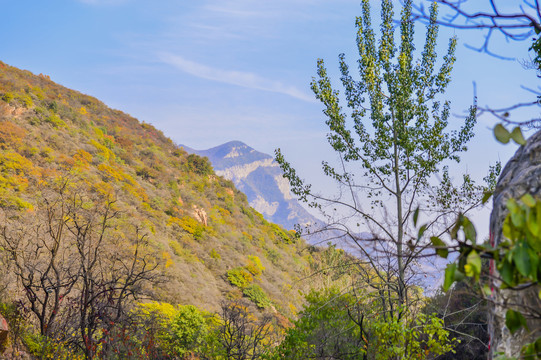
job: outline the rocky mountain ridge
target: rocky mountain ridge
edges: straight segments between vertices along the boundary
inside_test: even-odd
[[[258,151],[240,141],[233,141],[205,150],[196,150],[185,145],[179,145],[187,152],[206,157],[210,160],[216,173],[233,182],[238,189],[245,193],[251,206],[263,215],[268,220],[279,224],[292,230],[297,223],[303,227],[310,225],[320,225],[322,222],[305,210],[291,194],[287,179],[283,178],[281,169],[272,156]]]

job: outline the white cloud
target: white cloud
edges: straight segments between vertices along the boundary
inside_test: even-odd
[[[293,86],[287,85],[281,82],[264,78],[256,74],[247,72],[230,70],[225,70],[211,67],[188,60],[180,56],[165,53],[159,55],[160,59],[164,62],[177,68],[184,72],[200,78],[206,79],[239,86],[247,88],[260,90],[283,94],[308,102],[315,102],[314,98]]]

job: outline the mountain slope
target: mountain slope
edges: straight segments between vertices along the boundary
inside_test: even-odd
[[[240,191],[245,193],[251,206],[256,210],[264,215],[267,220],[277,223],[288,229],[293,229],[296,224],[303,226],[320,223],[320,221],[309,213],[291,196],[287,180],[282,177],[282,172],[278,165],[270,155],[259,152],[240,141],[232,141],[207,150],[196,150],[181,144],[187,152],[192,153],[209,158],[217,174],[232,181]]]
[[[304,251],[306,244],[289,232],[267,221],[249,206],[246,196],[229,181],[215,174],[205,159],[186,153],[150,124],[142,123],[121,111],[110,109],[98,100],[54,83],[48,77],[17,69],[0,62],[0,207],[3,212],[38,215],[43,209],[39,198],[61,180],[68,179],[69,184],[92,198],[114,199],[114,209],[122,216],[115,228],[120,242],[117,249],[130,248],[121,229],[138,228],[144,235],[155,263],[161,270],[164,280],[153,285],[150,297],[155,300],[184,304],[193,304],[212,311],[217,310],[222,299],[243,297],[242,290],[231,283],[229,271],[240,268],[246,269],[259,261],[262,269],[251,281],[260,287],[272,303],[272,308],[288,316],[300,303],[300,296],[292,286],[311,265],[312,255]],[[4,276],[1,280],[10,289],[0,297],[16,299],[21,293],[13,274],[3,268]],[[260,160],[270,162],[263,155]],[[0,261],[4,255],[0,248]]]

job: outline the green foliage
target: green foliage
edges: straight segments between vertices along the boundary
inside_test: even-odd
[[[14,95],[10,92],[6,92],[2,97],[2,98],[6,103],[10,103],[14,98]]]
[[[455,339],[449,339],[449,332],[445,330],[443,320],[434,315],[418,314],[413,322],[409,324],[403,320],[382,321],[375,323],[373,328],[375,340],[376,354],[375,359],[379,360],[396,359],[424,359],[444,354],[453,351],[453,343]]]
[[[279,148],[276,152],[276,159],[290,183],[294,194],[311,206],[321,210],[334,209],[326,215],[339,223],[345,236],[369,230],[380,243],[391,244],[385,255],[393,258],[383,270],[377,258],[366,249],[373,245],[355,241],[361,252],[372,259],[372,270],[379,279],[378,290],[387,297],[388,304],[398,299],[398,306],[393,307],[393,318],[402,318],[397,312],[410,310],[404,308],[411,281],[407,274],[416,272],[415,254],[420,254],[424,245],[421,237],[410,236],[414,231],[410,219],[419,203],[429,208],[434,220],[424,227],[423,232],[438,232],[445,225],[440,220],[444,214],[473,208],[480,200],[478,189],[468,176],[464,176],[464,184],[458,190],[453,185],[444,166],[449,162],[458,162],[474,134],[476,108],[471,106],[468,116],[456,129],[450,129],[451,110],[449,101],[441,98],[451,80],[451,72],[455,62],[456,38],[451,38],[440,62],[436,53],[438,32],[437,1],[431,4],[424,45],[418,59],[415,53],[415,32],[411,1],[404,1],[399,21],[396,23],[392,0],[381,1],[381,22],[379,39],[372,25],[372,15],[369,0],[362,0],[362,13],[356,20],[359,59],[355,67],[359,74],[352,74],[344,53],[339,55],[340,80],[344,94],[335,89],[323,59],[317,59],[317,76],[311,81],[311,87],[317,99],[322,103],[328,129],[327,140],[340,159],[336,164],[323,162],[323,173],[337,183],[339,195],[326,193],[322,196],[303,180],[286,160]],[[429,180],[442,173],[445,181],[437,187]],[[337,214],[353,214],[342,221],[336,219]],[[396,281],[388,282],[387,275],[396,273]],[[369,202],[360,206],[359,198],[366,198]]]
[[[540,260],[541,256],[541,200],[535,198],[529,194],[525,194],[519,201],[512,198],[507,201],[508,214],[503,222],[502,233],[504,240],[495,247],[485,243],[478,244],[475,230],[471,221],[461,213],[450,233],[452,239],[458,242],[460,255],[457,262],[448,265],[445,273],[444,290],[448,290],[454,282],[460,281],[466,276],[479,280],[481,272],[481,256],[492,259],[499,273],[501,282],[500,289],[517,288],[525,285],[530,286],[538,283],[541,276]],[[528,325],[523,313],[524,309],[516,308],[508,308],[506,315],[506,325],[512,334]],[[534,350],[538,340],[523,347],[523,353]],[[490,296],[492,292],[489,284],[482,284],[482,288],[486,295]],[[541,291],[538,296],[541,300]]]
[[[282,242],[287,243],[291,243],[295,241],[295,238],[290,236],[285,232],[283,228],[282,229],[279,225],[272,223],[270,225],[274,233]]]
[[[449,333],[444,327],[443,321],[435,315],[417,314],[413,320],[390,318],[385,314],[373,312],[372,304],[364,304],[351,294],[344,294],[336,289],[326,289],[318,291],[311,291],[306,297],[307,305],[302,312],[294,327],[288,330],[284,340],[273,352],[272,359],[296,359],[323,358],[357,359],[364,358],[381,360],[396,359],[427,359],[452,351],[454,340],[449,337]]]
[[[253,302],[258,306],[256,307],[263,309],[267,308],[271,305],[271,301],[263,290],[259,285],[255,284],[250,284],[243,289],[243,294],[249,298]]]
[[[147,333],[152,335],[156,340],[159,351],[173,358],[184,358],[193,352],[198,352],[203,344],[208,333],[208,327],[205,313],[191,305],[184,305],[174,306],[167,303],[159,302],[153,302],[149,303],[139,304],[133,312],[136,317],[139,324],[143,324],[146,328]]]
[[[214,260],[218,260],[221,259],[221,255],[213,248],[212,248],[209,254],[211,258],[216,259]]]
[[[243,267],[237,267],[232,269],[227,272],[227,278],[231,284],[240,288],[243,289],[247,287],[252,283],[253,279],[252,274]]]
[[[67,126],[65,122],[57,115],[55,114],[53,114],[45,118],[45,120],[46,122],[51,124],[54,128],[62,128]]]
[[[56,340],[37,334],[27,333],[23,340],[24,343],[30,354],[40,359],[63,360],[80,360],[85,359],[84,354],[81,353],[74,349],[70,348],[68,341],[62,341]]]
[[[300,360],[314,358],[360,359],[367,349],[366,344],[361,335],[361,328],[355,323],[354,318],[348,316],[348,306],[354,307],[355,299],[347,294],[343,295],[338,289],[325,289],[320,291],[312,290],[305,298],[307,303],[293,327],[287,330],[285,338],[273,352],[271,359],[296,359]]]
[[[195,306],[189,305],[179,306],[178,311],[170,323],[169,333],[166,339],[169,352],[178,356],[183,357],[196,350],[201,346],[208,331],[205,319],[202,313]]]
[[[194,154],[191,154],[186,157],[187,162],[187,166],[188,170],[195,173],[199,175],[210,175],[214,173],[212,166],[208,158],[199,156]]]

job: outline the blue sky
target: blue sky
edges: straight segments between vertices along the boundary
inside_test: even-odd
[[[322,158],[334,158],[325,145],[324,117],[310,90],[309,83],[315,72],[316,58],[324,58],[332,75],[338,81],[337,55],[343,51],[351,64],[355,61],[355,17],[360,11],[359,0],[143,0],[2,0],[3,19],[0,23],[0,59],[13,66],[48,75],[56,82],[98,98],[110,106],[122,110],[143,121],[152,123],[175,141],[199,149],[215,146],[230,140],[240,140],[263,152],[270,153],[279,146],[307,178],[316,177]],[[532,97],[519,86],[537,87],[535,72],[524,70],[519,61],[504,61],[467,49],[464,44],[478,45],[483,41],[481,32],[462,32],[442,28],[439,43],[446,46],[449,36],[459,36],[458,59],[447,98],[452,101],[454,113],[461,114],[472,103],[473,93],[472,81],[476,81],[480,104],[498,107],[528,100]],[[481,177],[489,163],[508,159],[517,147],[497,145],[492,136],[493,119],[482,117],[476,129],[476,137],[458,170],[470,172],[476,177]],[[504,55],[527,60],[529,43],[509,43],[495,39],[492,50]],[[521,116],[535,115],[539,109],[530,109]],[[424,29],[418,24],[419,40],[423,37]],[[376,11],[379,1],[373,1]]]

